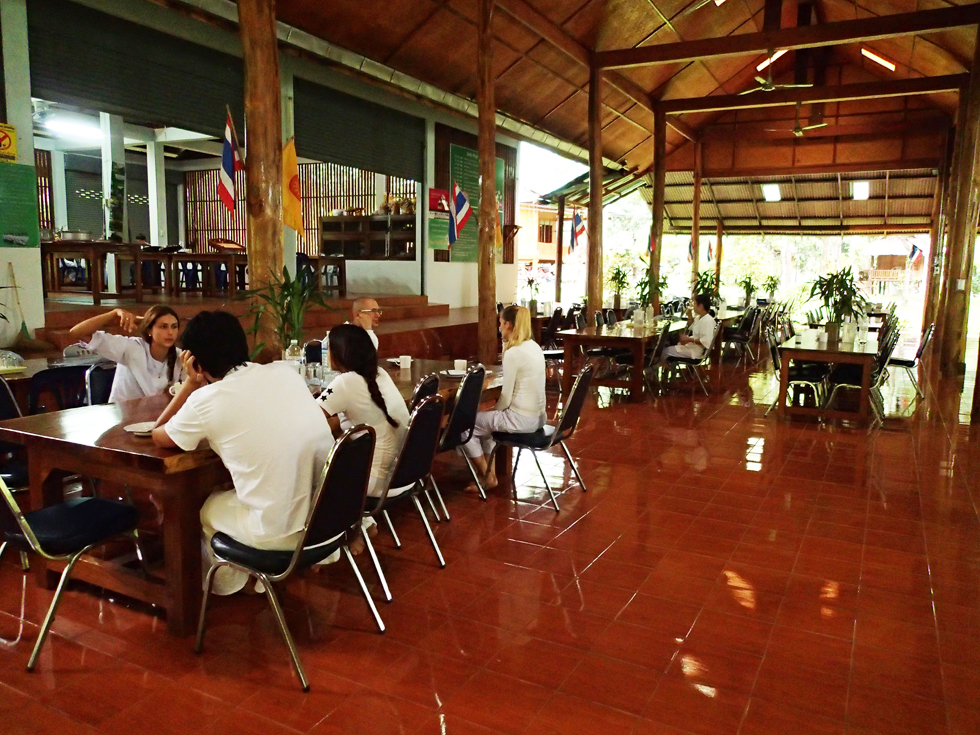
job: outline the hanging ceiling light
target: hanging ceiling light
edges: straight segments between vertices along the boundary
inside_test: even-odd
[[[49,116],[44,121],[44,128],[61,137],[79,140],[101,140],[102,132],[99,126],[79,120],[57,116]]]
[[[861,47],[861,55],[893,72],[896,71],[896,64],[893,62],[888,60],[865,47]]]

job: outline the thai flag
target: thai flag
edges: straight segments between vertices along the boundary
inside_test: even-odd
[[[235,177],[236,172],[245,168],[239,152],[236,137],[233,133],[233,126],[230,112],[226,119],[221,168],[219,172],[218,195],[230,214],[234,217],[236,196]]]
[[[649,242],[649,251],[651,254],[655,252],[656,246],[655,238],[653,232],[651,231]]]
[[[707,258],[708,262],[712,262],[713,260],[713,247],[711,243],[709,242],[707,250]]]
[[[689,247],[687,256],[687,260],[689,263],[693,262],[693,239],[689,241]]]
[[[911,251],[908,257],[908,259],[911,265],[917,264],[924,256],[923,250],[913,243]]]
[[[586,229],[583,220],[579,214],[575,211],[573,218],[570,247],[569,248],[569,252],[573,252],[578,245],[581,238],[585,236]]]
[[[472,212],[469,202],[465,194],[455,181],[453,184],[453,193],[449,205],[450,213],[448,238],[450,247],[456,242],[462,229],[465,225]]]

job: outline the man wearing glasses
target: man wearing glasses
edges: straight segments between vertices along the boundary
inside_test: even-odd
[[[367,331],[376,349],[379,343],[378,338],[374,330],[379,323],[383,312],[376,300],[371,298],[358,298],[353,302],[352,309],[352,319],[350,323],[360,326]]]

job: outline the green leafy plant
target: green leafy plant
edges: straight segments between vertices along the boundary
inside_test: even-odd
[[[693,294],[713,294],[716,290],[717,283],[715,273],[712,271],[705,270],[699,272],[693,288]]]
[[[745,301],[747,305],[750,301],[753,294],[757,291],[757,287],[753,280],[751,275],[746,275],[736,281],[736,285],[742,289],[745,295]]]
[[[777,276],[771,275],[763,279],[762,290],[772,296],[774,296],[780,284],[780,280]]]
[[[853,276],[852,269],[848,267],[837,272],[818,277],[813,283],[810,290],[810,299],[821,303],[829,321],[839,324],[847,317],[855,319],[860,314],[865,312],[868,302],[859,287]]]
[[[249,313],[254,319],[253,326],[246,331],[257,336],[260,328],[260,321],[265,314],[271,315],[272,323],[278,342],[278,349],[284,349],[293,339],[302,342],[303,324],[307,312],[311,306],[318,305],[338,313],[342,313],[326,303],[324,296],[313,279],[300,274],[294,279],[284,266],[281,275],[273,272],[270,282],[265,286],[244,292],[240,298],[253,298]],[[255,344],[252,350],[253,359],[267,346],[265,341]]]
[[[641,307],[646,308],[650,306],[652,302],[652,294],[650,288],[650,277],[649,270],[645,270],[642,278],[638,281],[636,286],[637,294],[637,299]],[[658,281],[655,291],[659,297],[662,297],[667,287],[667,281],[666,277],[661,277]]]
[[[627,270],[620,265],[614,265],[610,272],[608,278],[609,283],[617,294],[622,294],[628,287],[629,274]]]
[[[525,286],[530,295],[532,300],[536,300],[539,292],[538,280],[535,276],[527,275],[525,281]]]

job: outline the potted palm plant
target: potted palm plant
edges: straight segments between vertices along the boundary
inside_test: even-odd
[[[313,278],[307,278],[300,274],[294,279],[284,266],[281,275],[273,272],[269,284],[243,293],[241,298],[253,298],[249,313],[254,317],[253,326],[246,331],[258,336],[260,321],[265,314],[270,316],[274,333],[278,344],[270,345],[265,342],[255,343],[252,352],[253,358],[263,352],[272,353],[285,350],[293,339],[302,344],[303,334],[303,323],[307,312],[312,305],[322,306],[332,311],[339,311],[328,305]]]
[[[525,282],[526,288],[530,295],[530,298],[527,303],[527,306],[532,316],[537,315],[537,298],[539,290],[539,286],[536,278],[532,275],[528,275]]]
[[[713,271],[706,270],[699,272],[694,284],[693,291],[693,295],[702,294],[714,294],[716,290],[716,277]]]
[[[744,304],[747,309],[749,306],[752,296],[758,290],[753,280],[751,275],[745,275],[735,283],[744,290]]]
[[[851,268],[849,267],[837,272],[818,277],[811,286],[810,299],[820,301],[827,316],[826,330],[829,340],[838,340],[840,332],[840,325],[845,319],[857,321],[859,315],[866,313],[867,301],[854,278]]]
[[[762,284],[762,288],[768,295],[770,301],[774,300],[776,291],[778,290],[780,280],[777,276],[771,275],[765,278]]]
[[[653,294],[650,288],[650,279],[649,270],[645,269],[643,277],[638,281],[636,286],[637,294],[637,300],[640,306],[645,309],[651,305]],[[662,276],[659,280],[654,290],[659,297],[662,297],[667,285],[667,279]]]
[[[626,269],[620,265],[616,265],[612,267],[609,276],[609,282],[614,291],[614,309],[621,309],[621,295],[628,287],[628,281],[629,275]]]

